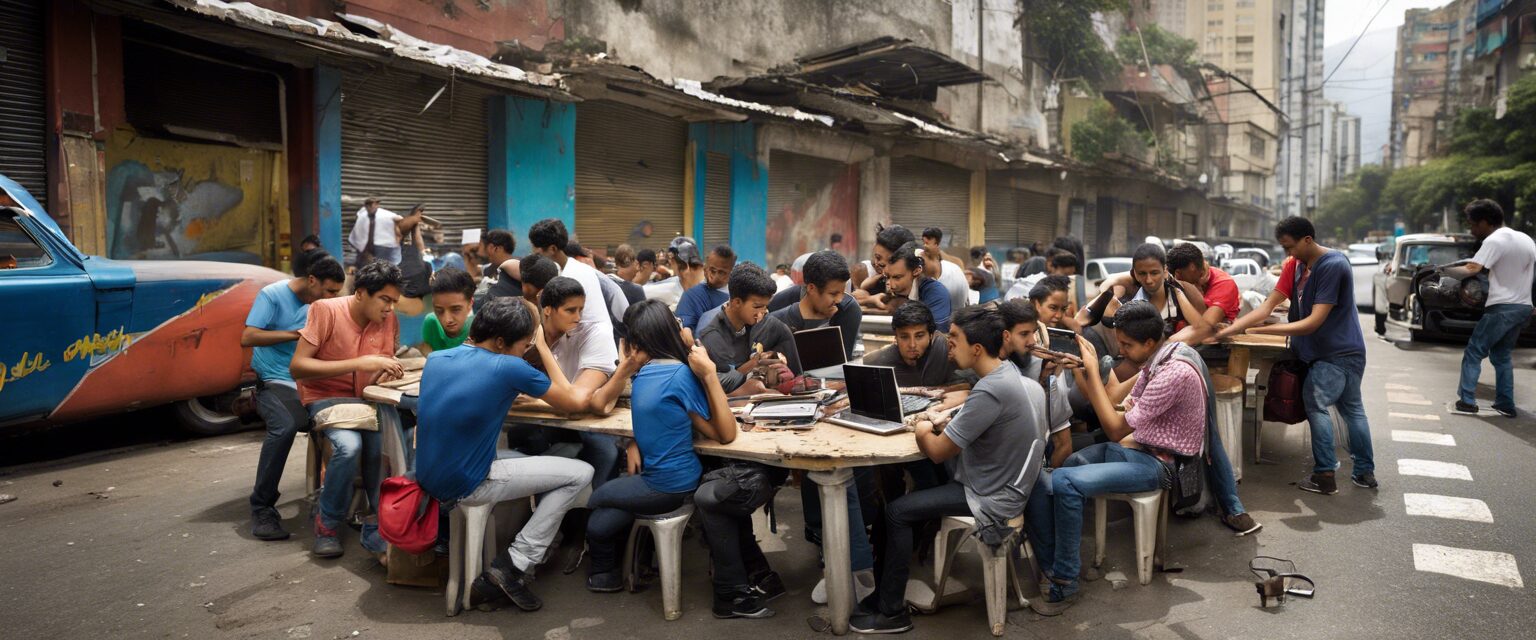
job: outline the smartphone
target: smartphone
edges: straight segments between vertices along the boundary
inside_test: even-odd
[[[1071,330],[1053,327],[1048,327],[1047,332],[1049,340],[1049,350],[1080,357],[1081,351],[1076,339],[1077,334]]]

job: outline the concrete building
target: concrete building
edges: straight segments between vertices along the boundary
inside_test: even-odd
[[[1435,9],[1411,9],[1406,12],[1404,24],[1398,28],[1398,52],[1394,66],[1392,116],[1389,140],[1392,166],[1401,168],[1420,165],[1429,159],[1448,151],[1450,129],[1454,116],[1451,99],[1459,84],[1465,38],[1468,32],[1463,21],[1467,2],[1459,0]]]
[[[1281,139],[1277,185],[1277,216],[1304,215],[1317,204],[1318,186],[1316,168],[1325,161],[1320,153],[1325,130],[1322,125],[1325,109],[1321,99],[1325,71],[1323,59],[1325,0],[1282,0],[1290,17],[1288,32],[1284,37],[1282,54],[1284,67],[1279,104],[1289,118],[1289,127]]]
[[[1349,113],[1344,104],[1336,102],[1324,102],[1320,126],[1325,133],[1321,141],[1320,153],[1324,161],[1318,164],[1315,169],[1319,186],[1324,191],[1353,175],[1359,169],[1360,163],[1361,142],[1360,117]]]

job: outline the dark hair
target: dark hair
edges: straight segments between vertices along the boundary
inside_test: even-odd
[[[923,270],[924,264],[924,258],[916,253],[922,248],[915,242],[909,242],[895,250],[889,259],[888,264],[893,264],[899,262],[905,264],[907,268],[915,272]]]
[[[775,271],[782,270],[787,271],[791,270],[791,265],[782,263],[775,266]]]
[[[843,235],[840,233],[833,233],[830,237],[830,242],[833,244],[841,243],[843,240]]]
[[[898,251],[902,246],[915,241],[913,234],[905,228],[899,225],[894,225],[877,230],[875,244],[893,252]]]
[[[975,246],[970,249],[969,252],[971,259],[975,262],[980,263],[985,258],[987,251],[984,246]]]
[[[1076,256],[1067,251],[1058,249],[1060,252],[1050,258],[1048,263],[1053,267],[1060,269],[1065,268],[1080,269],[1080,265]]]
[[[1484,222],[1496,226],[1504,224],[1504,213],[1502,207],[1495,201],[1488,199],[1476,199],[1465,206],[1464,213],[1471,222]]]
[[[1168,269],[1172,271],[1180,270],[1190,266],[1204,266],[1204,255],[1198,246],[1192,243],[1184,243],[1173,247],[1167,252],[1166,259]]]
[[[514,297],[503,297],[487,300],[475,314],[475,318],[470,327],[470,341],[478,343],[500,338],[509,344],[519,341],[533,334],[535,330],[535,321],[522,299]]]
[[[509,232],[504,230],[496,229],[486,232],[482,237],[482,244],[494,245],[502,248],[510,255],[515,251],[516,243],[515,237]]]
[[[814,285],[819,289],[824,288],[831,282],[840,280],[846,282],[851,278],[851,273],[846,260],[841,254],[830,250],[814,252],[806,260],[802,267],[803,284],[808,285]]]
[[[300,241],[299,246],[301,247],[306,244],[313,244],[317,247],[323,246],[323,244],[316,234],[311,234],[306,236]]]
[[[636,255],[635,249],[630,244],[619,244],[609,256],[613,261],[616,267],[623,267],[635,261]]]
[[[327,281],[341,283],[345,282],[346,276],[345,269],[338,260],[322,249],[315,249],[300,256],[303,263],[303,273],[299,273],[299,268],[296,262],[295,271],[296,275],[305,276],[312,276],[323,282]]]
[[[750,297],[765,297],[770,298],[777,292],[777,287],[773,280],[759,267],[749,262],[736,265],[729,275],[728,286],[729,294],[731,299],[746,299]]]
[[[1164,338],[1165,324],[1158,311],[1147,301],[1137,300],[1125,304],[1120,307],[1115,315],[1114,321],[1116,330],[1130,338],[1139,342],[1156,341]]]
[[[363,291],[370,295],[374,295],[387,286],[395,286],[398,290],[402,285],[402,275],[399,267],[385,260],[374,260],[356,270],[354,280],[354,289]]]
[[[933,239],[936,241],[941,241],[943,237],[943,230],[937,227],[927,227],[922,232],[922,237],[925,239]]]
[[[644,352],[654,359],[673,359],[686,362],[690,351],[681,336],[681,326],[677,319],[662,301],[655,299],[647,299],[630,306],[624,314],[623,323],[628,329],[628,342],[631,346]]]
[[[1161,264],[1166,266],[1167,262],[1167,256],[1162,246],[1155,243],[1146,243],[1137,247],[1133,252],[1132,259],[1132,264],[1147,259],[1155,259]]]
[[[1297,241],[1301,240],[1307,237],[1315,237],[1316,232],[1313,223],[1304,217],[1296,216],[1290,216],[1280,221],[1275,228],[1275,236],[1277,240],[1282,236],[1288,236]]]
[[[891,324],[892,331],[913,326],[923,326],[931,333],[937,331],[937,325],[930,309],[920,302],[909,300],[897,308],[892,314]]]
[[[539,254],[530,254],[520,260],[520,269],[521,281],[537,289],[543,289],[551,280],[559,275],[559,266],[549,259]]]
[[[409,210],[408,215],[413,215],[420,211],[424,211],[425,207],[425,203],[418,203]]]
[[[1039,319],[1038,314],[1032,305],[1023,299],[1015,299],[1005,301],[998,306],[998,311],[1004,322],[1005,329],[1010,331],[1019,324],[1037,323]]]
[[[1060,275],[1051,275],[1043,278],[1030,290],[1028,297],[1033,302],[1038,302],[1057,292],[1071,292],[1071,281],[1069,277]]]
[[[655,251],[651,249],[642,249],[637,253],[635,258],[638,263],[644,263],[648,262],[654,264],[657,262],[657,256]]]
[[[566,227],[561,220],[554,218],[547,218],[534,223],[527,234],[534,249],[544,249],[550,247],[554,247],[563,251],[570,241]]]
[[[969,343],[981,345],[987,354],[996,358],[1002,347],[1003,333],[1006,329],[1003,318],[997,310],[984,306],[978,305],[964,308],[954,315],[953,324],[959,327]]]
[[[538,302],[541,307],[548,308],[557,308],[564,305],[571,297],[580,296],[585,297],[585,290],[579,281],[565,276],[558,276],[551,279],[542,287]]]
[[[588,257],[592,255],[589,251],[576,241],[569,241],[564,247],[564,251],[567,256],[576,257]]]
[[[724,244],[720,244],[713,247],[711,251],[712,255],[729,260],[734,261],[737,259],[737,255],[729,245]]]
[[[1084,247],[1082,241],[1075,237],[1068,235],[1055,238],[1051,246],[1072,253],[1076,258],[1079,265],[1085,263],[1085,256]]]
[[[476,287],[474,279],[464,270],[454,267],[446,267],[435,272],[431,276],[431,293],[435,295],[442,293],[459,293],[464,295],[466,299],[473,299]]]

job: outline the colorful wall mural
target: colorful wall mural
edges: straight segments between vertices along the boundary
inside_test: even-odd
[[[851,262],[854,258],[854,252],[860,245],[857,229],[861,166],[855,163],[842,166],[839,171],[825,175],[823,181],[807,182],[802,178],[799,197],[792,200],[779,211],[770,211],[767,233],[767,257],[769,266],[792,263],[799,255],[828,248],[831,236],[835,233],[843,235],[842,249]],[[770,166],[770,181],[773,174]]]

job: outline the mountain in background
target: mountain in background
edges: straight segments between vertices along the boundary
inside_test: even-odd
[[[1396,27],[1368,32],[1345,59],[1345,52],[1349,50],[1352,41],[1346,41],[1324,48],[1324,75],[1334,73],[1323,91],[1326,100],[1344,103],[1346,110],[1361,117],[1361,144],[1362,164],[1380,163],[1382,155],[1381,147],[1387,143],[1390,126],[1391,103],[1397,34]]]

